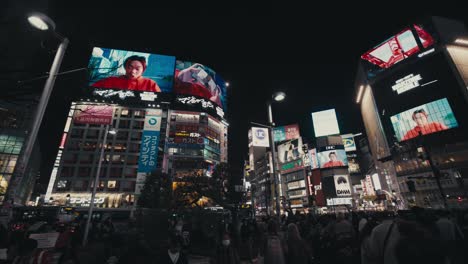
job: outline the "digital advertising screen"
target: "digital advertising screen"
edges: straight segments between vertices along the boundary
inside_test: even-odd
[[[347,156],[348,164],[348,171],[351,173],[359,173],[361,172],[360,167],[357,156],[357,154],[349,154],[348,152]]]
[[[454,114],[446,98],[424,104],[410,109],[390,117],[391,121],[397,140],[401,142],[407,140],[417,137],[442,131],[457,127],[458,127],[458,124]]]
[[[323,136],[339,134],[340,132],[337,120],[335,109],[328,109],[330,110],[326,110],[312,113],[312,119],[315,135],[315,137],[319,137]]]
[[[371,84],[372,92],[387,142],[391,146],[396,142],[403,142],[418,136],[419,132],[423,135],[428,135],[425,140],[437,144],[444,144],[466,140],[468,134],[466,130],[468,117],[466,110],[467,104],[465,99],[466,87],[460,85],[453,70],[444,54],[440,52],[435,52],[417,59],[410,64],[402,64],[392,69],[391,74],[382,75]],[[447,131],[443,133],[435,133],[440,131]]]
[[[92,52],[88,65],[89,78],[88,79],[90,87],[98,88],[111,89],[152,92],[156,93],[165,92],[172,92],[174,75],[175,61],[175,57],[171,56],[131,51],[95,47]]]
[[[274,136],[274,141],[277,142],[299,138],[300,136],[299,128],[298,124],[294,124],[290,125],[278,127],[275,127],[273,132]]]
[[[301,158],[304,153],[302,149],[302,140],[303,139],[299,138],[287,142],[278,146],[278,158],[281,164],[282,163],[286,163]]]
[[[341,167],[348,166],[348,162],[347,158],[346,153],[343,146],[328,146],[320,148],[320,150],[317,154],[318,159],[320,168],[326,168]]]
[[[190,62],[177,60],[175,65],[174,82],[174,92],[178,94],[185,94],[198,96],[210,100],[220,107],[222,107],[226,112],[227,104],[226,98],[227,94],[227,88],[226,83],[215,71],[208,67],[199,63]]]

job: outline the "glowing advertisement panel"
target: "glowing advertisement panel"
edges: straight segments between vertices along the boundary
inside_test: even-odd
[[[343,167],[348,165],[348,161],[347,158],[346,153],[343,146],[325,146],[327,147],[320,148],[320,150],[317,155],[318,157],[320,168],[324,168]]]
[[[330,110],[326,110],[312,113],[312,119],[315,135],[317,137],[325,136],[330,135],[340,134],[339,128],[336,115],[335,109],[328,109]]]
[[[453,112],[446,98],[421,105],[392,116],[390,118],[396,137],[398,141],[403,141],[411,139],[420,135],[426,135],[458,127],[458,124]]]
[[[174,82],[174,93],[181,94],[195,95],[209,100],[221,107],[226,111],[227,107],[227,100],[226,102],[227,90],[226,83],[219,74],[203,64],[177,60],[175,65]]]
[[[162,92],[172,92],[172,88],[175,63],[175,57],[171,56],[131,51],[94,47],[93,52],[88,64],[89,80],[89,87],[100,88],[139,91],[153,92],[157,93]]]

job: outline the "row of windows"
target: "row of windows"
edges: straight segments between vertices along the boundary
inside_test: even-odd
[[[286,182],[298,180],[303,180],[305,179],[304,172],[303,170],[298,170],[300,171],[297,171],[283,175],[285,178]]]
[[[6,173],[8,174],[12,174],[16,165],[18,155],[14,155],[0,154],[0,173],[2,174]]]
[[[137,168],[131,168],[113,167],[109,168],[105,167],[101,167],[100,173],[100,177],[105,178],[105,177],[114,178],[121,178],[122,176],[126,178],[136,178],[137,172]],[[60,177],[84,177],[82,178],[93,176],[92,174],[93,172],[91,167],[73,167],[65,166],[61,168]]]
[[[71,180],[62,179],[57,181],[56,188],[57,191],[86,191],[91,190],[94,186],[94,181],[84,180],[75,180],[71,181]],[[96,189],[98,191],[103,191],[105,190],[109,192],[117,191],[134,192],[135,190],[135,181],[119,181],[113,180],[105,181],[100,181],[100,182]]]

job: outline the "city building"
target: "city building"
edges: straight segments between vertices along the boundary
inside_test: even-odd
[[[46,203],[66,204],[79,207],[89,206],[96,176],[100,175],[94,202],[98,208],[133,208],[147,176],[154,172],[160,172],[169,177],[174,188],[188,177],[211,177],[215,166],[228,160],[228,124],[224,117],[226,106],[226,84],[212,69],[200,64],[197,69],[200,78],[214,80],[204,86],[194,79],[182,81],[178,79],[185,69],[193,69],[194,63],[180,61],[170,56],[101,48],[94,48],[90,63],[90,85],[84,89],[81,97],[71,105],[56,161],[53,168],[45,199]],[[159,87],[160,92],[139,90],[127,83],[128,87],[107,87],[104,81],[106,76],[117,74],[116,68],[109,72],[109,65],[125,69],[127,58],[135,58],[149,63],[147,70],[161,77],[153,77]],[[219,91],[217,101],[208,93],[213,86]],[[111,84],[119,86],[118,82]]]
[[[356,91],[356,101],[360,106],[372,157],[381,186],[382,191],[394,194],[398,198],[403,198],[408,206],[416,205],[435,208],[467,206],[468,154],[467,108],[468,96],[468,73],[466,65],[468,54],[468,35],[465,27],[462,23],[439,17],[431,17],[410,25],[361,56],[355,85]]]
[[[24,149],[25,143],[29,129],[30,129],[33,110],[36,105],[36,100],[35,96],[29,95],[23,95],[22,100],[15,99],[13,94],[10,100],[6,95],[5,99],[0,100],[0,204],[4,202],[6,192],[8,191],[15,204],[24,204],[29,198],[33,189],[37,174],[40,168],[41,158],[38,140],[34,145],[29,164],[24,172],[21,172],[17,162]]]

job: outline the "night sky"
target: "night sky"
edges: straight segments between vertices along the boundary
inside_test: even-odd
[[[439,6],[427,6],[411,7],[395,3],[381,3],[373,9],[368,6],[352,6],[358,13],[351,12],[349,8],[323,3],[319,6],[267,5],[260,8],[248,5],[225,3],[213,5],[200,1],[186,5],[181,2],[153,8],[145,5],[143,1],[134,1],[123,7],[114,1],[106,5],[87,0],[70,3],[66,1],[8,1],[1,13],[1,52],[4,59],[0,65],[3,79],[8,79],[7,85],[15,85],[8,95],[18,96],[14,91],[26,90],[39,93],[44,83],[40,80],[17,86],[16,81],[29,79],[40,76],[49,70],[57,42],[53,38],[44,36],[30,27],[25,20],[28,11],[36,10],[48,14],[57,24],[56,32],[71,39],[61,71],[86,67],[91,51],[94,46],[172,55],[182,60],[199,62],[212,68],[230,83],[227,116],[230,125],[229,148],[230,162],[232,166],[240,168],[247,157],[247,132],[250,122],[267,123],[267,111],[266,102],[274,91],[282,90],[287,94],[287,100],[273,105],[273,117],[277,125],[299,124],[302,136],[311,141],[314,137],[310,113],[335,107],[342,133],[364,132],[361,116],[355,103],[354,80],[359,59],[361,54],[398,32],[411,23],[433,15],[468,21],[461,8],[452,8],[447,13]],[[47,183],[54,160],[70,103],[86,82],[86,72],[79,72],[60,77],[57,81],[40,133],[40,139],[43,156],[42,180]],[[158,1],[151,1],[151,5],[158,5]]]

